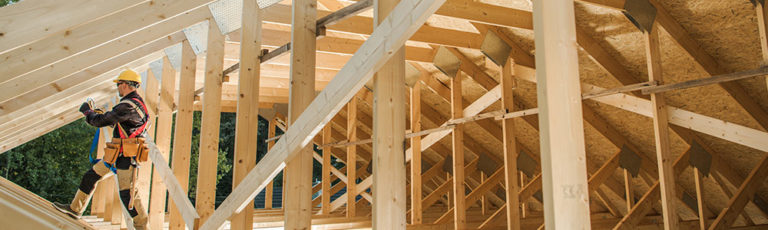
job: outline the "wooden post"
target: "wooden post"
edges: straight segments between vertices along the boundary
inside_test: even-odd
[[[158,117],[156,125],[157,134],[154,140],[163,158],[167,163],[170,155],[172,126],[173,118],[174,95],[176,88],[176,72],[173,68],[167,56],[164,56],[163,59],[161,89],[160,94],[160,99],[157,105],[158,111]],[[166,194],[166,186],[161,177],[156,174],[152,179],[152,195],[151,204],[149,207],[149,227],[152,229],[159,229],[163,227],[165,220]]]
[[[406,112],[405,95],[405,47],[399,47],[393,55],[379,70],[374,76],[373,135],[373,155],[372,159],[373,169],[373,186],[372,228],[377,229],[406,229],[406,177],[404,149]],[[380,25],[400,1],[398,0],[380,0],[374,2],[374,19],[375,25]]]
[[[711,225],[709,229],[711,230],[720,229],[727,229],[731,227],[737,216],[741,213],[748,202],[752,199],[764,180],[768,173],[768,154],[766,154],[750,173],[743,183],[740,185],[739,189],[733,197],[729,201],[725,209],[723,209],[715,220]]]
[[[703,174],[698,170],[699,169],[694,167],[693,169],[694,173],[694,179],[697,198],[698,213],[700,230],[705,230],[707,227],[706,221],[707,219],[704,212],[703,191],[704,191],[702,186],[703,182]]]
[[[105,208],[107,200],[105,199],[109,198],[111,202],[111,196],[105,192],[107,186],[112,186],[112,184],[106,183],[97,183],[95,191],[92,199],[91,206],[91,214],[101,218],[105,218]],[[100,133],[98,142],[96,159],[102,159],[104,154],[105,143],[107,129],[105,128],[100,128]]]
[[[580,87],[574,17],[574,2],[569,0],[555,0],[553,1],[534,1],[533,12],[536,52],[536,69],[539,112],[542,172],[545,222],[548,228],[557,229],[590,229],[590,222],[586,162]]]
[[[290,78],[289,127],[293,124],[312,101],[314,99],[315,91],[316,31],[316,0],[294,0],[292,6],[292,21],[291,44],[293,44],[291,51]],[[296,157],[286,163],[285,171],[290,177],[286,182],[286,196],[291,198],[285,200],[285,225],[285,229],[309,229],[311,225],[311,212],[312,166],[313,162],[312,155],[312,145],[308,145],[298,152]]]
[[[356,216],[356,207],[355,203],[357,195],[354,191],[357,191],[357,176],[356,171],[357,151],[357,145],[349,145],[347,148],[347,159],[346,163],[347,173],[347,208],[346,213],[348,219]],[[350,142],[357,141],[357,107],[358,99],[354,96],[349,102],[347,106],[347,137]]]
[[[331,154],[332,146],[325,146],[322,151],[322,173],[321,177],[322,183],[321,196],[322,210],[322,214],[330,214],[330,198],[332,195],[330,190],[331,188],[331,167],[333,167],[331,164]],[[330,124],[324,127],[322,135],[323,140],[323,144],[328,144],[332,142],[331,138],[331,134],[332,128]]]
[[[517,162],[518,152],[516,146],[514,119],[504,119],[502,121],[505,176],[506,192],[507,222],[507,229],[512,229],[516,230],[520,229],[520,218],[518,194],[519,190],[517,178]],[[513,91],[515,86],[514,77],[514,59],[508,58],[502,69],[501,85],[502,89],[502,109],[507,113],[514,111],[514,98]]]
[[[152,71],[148,70],[145,85],[145,94],[143,97],[144,101],[150,116],[150,121],[154,124],[156,120],[157,102],[159,98],[159,87],[158,82]],[[140,162],[138,170],[138,178],[136,182],[137,186],[138,194],[145,209],[149,207],[152,166],[152,161],[147,161],[145,162]],[[155,140],[155,135],[156,125],[150,125],[147,132],[150,139]]]
[[[663,216],[665,229],[678,229],[678,221],[676,197],[676,191],[675,174],[673,170],[674,159],[670,150],[669,127],[667,111],[665,100],[662,93],[653,93],[651,97],[656,144],[657,160],[661,193]],[[663,84],[663,79],[658,35],[659,25],[655,23],[651,31],[644,32],[646,44],[646,53],[649,77],[649,81],[656,81],[660,84]]]
[[[625,195],[626,199],[627,213],[629,213],[634,205],[634,195],[632,185],[632,179],[631,174],[627,169],[623,169],[623,175],[625,183]]]
[[[454,214],[454,229],[466,229],[466,219],[465,190],[464,183],[465,179],[464,164],[463,124],[459,124],[454,127],[452,134],[453,168],[453,192]],[[459,71],[451,80],[451,119],[457,119],[462,117],[463,113],[461,71]]]
[[[273,202],[274,180],[271,180],[269,184],[267,185],[265,193],[265,209],[272,209],[273,207]],[[275,136],[276,126],[275,121],[276,123],[276,118],[274,118],[268,122],[268,138],[271,138]],[[273,145],[274,147],[274,141],[271,141],[267,143],[268,150],[272,148]]]
[[[178,108],[176,114],[173,150],[172,159],[171,163],[173,172],[184,191],[188,191],[189,172],[190,168],[191,140],[193,121],[193,110],[195,79],[197,58],[188,41],[186,40],[182,42],[182,58],[180,71],[178,101]],[[169,210],[170,214],[169,227],[170,230],[181,230],[185,229],[185,224],[183,219],[174,202],[169,199]]]
[[[215,21],[209,20],[208,36],[207,41],[207,51],[205,63],[205,71],[202,115],[201,120],[198,172],[197,187],[196,208],[200,217],[199,223],[203,224],[212,215],[215,206],[216,178],[217,173],[221,102],[222,86],[222,77],[224,54],[224,37],[221,33]]]
[[[762,64],[764,65],[768,64],[768,11],[765,6],[765,4],[761,1],[753,1],[756,3],[755,6],[758,22],[758,28],[760,39],[763,60]],[[768,78],[766,78],[766,83],[768,87]]]
[[[256,1],[243,1],[243,12],[241,33],[240,60],[240,71],[238,89],[235,140],[235,148],[233,182],[233,190],[256,164],[258,124],[258,109],[260,78],[260,61],[262,16]],[[249,200],[245,209],[231,217],[231,230],[252,229],[253,221],[253,200]]]
[[[411,225],[422,224],[422,171],[421,148],[421,136],[415,136],[411,138],[411,147],[413,150],[411,161]],[[422,127],[421,120],[421,93],[422,83],[417,81],[411,90],[410,112],[411,118],[411,127],[412,133],[420,132]]]

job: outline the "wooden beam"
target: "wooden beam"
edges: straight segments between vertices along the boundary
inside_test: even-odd
[[[319,132],[319,128],[326,124],[357,92],[380,66],[394,54],[394,50],[402,46],[407,39],[445,0],[424,0],[416,2],[412,0],[403,0],[393,11],[392,15],[402,15],[402,17],[388,17],[375,31],[331,82],[316,98],[308,108],[309,113],[303,113],[294,126],[286,131],[285,138],[281,138],[256,167],[249,174],[244,180],[248,182],[236,188],[232,193],[221,205],[213,221],[206,223],[203,229],[217,228],[233,213],[240,211],[244,206],[246,200],[254,196],[267,184],[269,179],[274,177],[284,166],[283,162],[294,158],[299,150],[307,146],[313,136]]]
[[[668,112],[665,108],[666,104],[663,93],[653,93],[651,97],[656,148],[656,155],[659,172],[659,176],[664,223],[665,229],[679,229],[678,220],[677,205],[674,199],[676,193],[675,188],[676,182],[675,181],[676,174],[672,171],[673,165],[670,147]],[[648,71],[649,81],[656,81],[663,84],[663,78],[659,39],[659,27],[656,26],[649,31],[644,31],[646,52],[646,58]]]
[[[466,200],[464,183],[465,179],[464,164],[464,132],[463,125],[460,124],[455,126],[452,135],[452,151],[453,186],[454,220],[454,229],[464,229],[467,227],[466,206]],[[464,112],[462,102],[462,91],[461,72],[457,72],[457,75],[451,79],[451,119],[457,119],[462,117]]]
[[[205,75],[204,81],[205,87],[203,98],[203,108],[201,120],[199,155],[196,204],[195,206],[200,216],[200,223],[205,223],[208,218],[213,214],[215,206],[215,190],[218,156],[221,92],[222,78],[220,69],[223,69],[224,42],[225,38],[220,32],[217,23],[210,19],[209,23],[207,43]]]
[[[374,76],[373,132],[372,137],[373,141],[373,184],[372,191],[373,199],[372,212],[373,216],[372,227],[376,229],[406,229],[406,179],[405,158],[402,152],[405,148],[405,123],[406,119],[405,84],[405,47],[399,47]],[[396,15],[395,9],[400,0],[381,0],[374,3],[374,16],[375,26],[381,26],[386,19]]]
[[[289,130],[312,101],[315,91],[315,80],[316,32],[316,2],[307,0],[293,0],[292,5],[292,20],[291,43],[294,47],[291,50],[290,80],[291,78],[289,109]],[[288,229],[310,229],[311,223],[312,154],[312,145],[307,145],[297,153],[295,158],[286,162],[285,170],[289,176],[285,185],[287,189],[286,196],[292,198],[285,201],[285,221],[284,226]]]
[[[154,161],[151,158],[150,161],[143,162],[139,162],[139,167],[134,170],[138,170],[138,175],[135,184],[137,192],[146,211],[148,209],[151,196],[151,182],[152,166]],[[151,121],[155,121],[157,113],[157,106],[159,99],[159,84],[158,79],[154,76],[154,72],[150,70],[147,70],[146,75],[146,81],[143,85],[144,89],[144,95],[139,94],[143,97]],[[148,131],[147,129],[148,139],[154,140],[156,136],[156,126],[149,126]],[[123,217],[124,219],[127,215],[123,213]]]
[[[191,141],[193,121],[193,112],[192,110],[194,85],[196,76],[195,71],[196,56],[188,41],[184,41],[182,44],[181,64],[179,82],[178,103],[175,121],[173,152],[171,161],[173,172],[180,184],[183,193],[187,195],[188,187],[191,153]],[[183,230],[185,227],[181,214],[177,209],[173,200],[169,200],[169,210],[170,213],[169,224],[169,230]]]
[[[714,222],[710,225],[709,229],[713,230],[718,229],[727,229],[731,227],[736,218],[743,210],[746,205],[752,198],[763,183],[766,176],[768,176],[768,154],[766,154],[750,173],[746,179],[741,185],[735,195],[729,201],[725,209],[722,210]]]
[[[260,61],[258,57],[261,52],[261,37],[262,13],[255,1],[243,1],[241,39],[240,62],[243,69],[238,78],[238,91],[235,138],[235,151],[233,171],[233,190],[256,164],[259,120],[258,115],[259,110],[257,102],[259,101],[260,83]],[[233,215],[230,221],[232,230],[252,229],[253,221],[253,208],[248,208],[237,214]]]
[[[150,150],[149,157],[154,163],[155,176],[161,178],[167,189],[170,198],[178,205],[177,208],[181,214],[184,221],[192,229],[198,229],[200,217],[196,211],[195,208],[189,200],[186,191],[184,190],[176,179],[171,170],[168,166],[168,162],[163,158],[162,153],[155,143],[148,139],[148,146]]]
[[[85,0],[79,0],[65,3],[60,1],[52,0],[46,0],[33,3],[25,2],[19,2],[0,9],[0,20],[3,24],[0,28],[0,53],[5,53],[18,47],[30,43],[34,42],[60,32],[69,33],[71,29],[95,19],[103,17],[113,12],[119,11],[125,8],[144,2],[143,0],[139,0],[121,1],[117,0],[100,2],[96,3]],[[79,12],[73,15],[72,12]]]
[[[357,185],[357,176],[356,172],[357,166],[357,145],[351,145],[347,147],[347,157],[346,161],[347,167],[347,191],[356,191]],[[358,120],[357,116],[358,112],[358,99],[353,97],[349,102],[347,106],[347,138],[351,141],[357,141]],[[351,218],[356,216],[356,205],[348,205],[350,204],[354,204],[356,200],[356,196],[347,196],[346,218]]]
[[[519,193],[517,161],[518,153],[515,140],[515,128],[513,119],[506,119],[502,121],[503,135],[504,162],[506,193],[506,207],[513,207],[506,210],[507,229],[512,230],[520,229],[519,219],[520,220],[518,193]],[[514,111],[514,98],[513,91],[515,87],[514,70],[514,60],[509,58],[503,67],[501,79],[502,95],[502,108],[507,113]]]
[[[421,136],[415,136],[411,138],[411,147],[413,150],[411,161],[411,175],[410,179],[411,195],[411,225],[422,224],[422,196],[423,198],[422,189],[423,184],[422,181]],[[420,132],[422,127],[421,120],[421,95],[422,83],[416,82],[411,90],[410,110],[411,132],[414,133]]]
[[[539,116],[542,127],[540,132],[545,216],[546,226],[553,228],[590,228],[589,207],[587,188],[586,162],[581,101],[573,99],[581,97],[578,73],[577,46],[573,41],[576,37],[574,18],[573,1],[563,0],[545,2],[535,1],[533,7],[533,12],[537,53],[536,60],[538,84]]]
[[[274,180],[271,180],[267,187],[266,186],[265,197],[265,209],[272,209],[273,207],[273,198],[274,184]],[[276,118],[274,118],[269,121],[268,126],[268,138],[274,137],[275,136],[276,128]],[[272,148],[274,144],[274,142],[268,142],[267,144],[268,150]],[[281,197],[281,201],[285,198]]]
[[[100,60],[104,57],[109,57],[120,54],[147,42],[160,38],[203,20],[195,17],[210,17],[209,11],[193,10],[213,1],[211,0],[198,0],[179,2],[168,0],[146,2],[110,15],[78,27],[54,34],[36,42],[18,48],[10,52],[0,54],[0,60],[9,60],[2,65],[7,67],[0,71],[0,81],[4,85],[13,79],[20,80],[41,82],[30,86],[36,86],[51,82],[61,77],[60,71],[76,69],[84,64],[94,64],[93,60]],[[40,74],[33,78],[24,77],[19,79],[22,75],[38,69]],[[76,54],[80,57],[72,60],[63,60],[69,64],[57,62]],[[0,101],[7,101],[6,96],[2,95]],[[142,30],[150,25],[152,30]],[[132,18],[131,22],[126,22],[125,18]],[[46,76],[45,71],[54,70]],[[51,65],[55,68],[42,68]],[[169,24],[165,21],[176,21]],[[116,39],[122,37],[128,40]],[[25,89],[19,85],[18,89]]]
[[[760,38],[761,49],[762,53],[762,64],[768,64],[768,10],[765,5],[764,1],[752,1],[755,3],[755,7],[758,25],[758,30]],[[768,80],[766,83],[768,87]]]
[[[160,92],[160,99],[157,108],[158,108],[157,121],[155,125],[157,130],[156,138],[158,148],[163,159],[168,162],[170,156],[173,115],[174,98],[174,94],[176,87],[176,72],[173,68],[167,56],[163,58],[162,73],[162,78]],[[166,186],[161,178],[156,173],[152,180],[152,185],[151,190],[152,197],[149,209],[149,228],[156,229],[162,228],[165,222],[166,192]],[[165,166],[168,167],[167,163]]]
[[[644,94],[648,94],[664,92],[673,90],[677,90],[708,85],[712,84],[728,82],[742,79],[760,76],[768,75],[768,66],[763,66],[756,69],[732,73],[713,76],[706,78],[697,79],[675,83],[643,88],[642,91]]]
[[[700,230],[704,230],[707,229],[707,218],[704,212],[704,200],[703,202],[704,191],[702,186],[703,182],[703,174],[699,170],[699,169],[694,167],[693,171],[694,175],[694,182],[696,191],[698,211],[699,224]]]
[[[321,214],[330,214],[330,199],[332,195],[331,192],[331,168],[333,167],[331,164],[331,153],[332,147],[329,146],[323,149],[323,153],[321,161],[322,166],[321,183],[322,187],[321,191]],[[328,125],[323,129],[323,143],[327,143],[331,141],[331,131],[332,127]]]

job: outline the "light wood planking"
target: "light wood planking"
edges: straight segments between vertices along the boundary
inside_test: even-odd
[[[538,95],[541,149],[541,154],[545,220],[547,227],[557,229],[590,229],[590,222],[584,135],[579,77],[573,1],[560,0],[558,1],[534,1],[533,11],[536,52],[536,75],[538,79]],[[515,69],[516,76],[519,71],[519,67]]]
[[[356,171],[357,167],[357,145],[351,145],[347,147],[347,160],[346,158],[347,166],[347,191],[356,191],[357,187],[357,175]],[[350,142],[357,141],[358,120],[357,116],[358,112],[358,99],[354,96],[349,102],[347,106],[347,137]],[[357,196],[352,196],[348,195],[347,198],[346,217],[351,218],[356,216],[356,206],[348,204],[354,204]]]
[[[466,200],[464,183],[465,179],[464,162],[464,128],[462,124],[459,124],[454,127],[452,134],[452,150],[453,188],[454,218],[454,229],[463,229],[467,228],[466,211]],[[462,74],[460,70],[451,80],[451,119],[457,119],[463,117],[462,92]]]
[[[240,56],[241,71],[238,80],[238,89],[235,138],[235,150],[233,180],[233,190],[256,164],[258,124],[259,103],[253,103],[259,101],[260,83],[260,61],[261,37],[262,15],[256,1],[243,1],[241,37]],[[252,229],[253,221],[253,208],[248,208],[230,218],[231,229],[236,230]]]
[[[214,211],[216,175],[217,169],[218,157],[221,93],[224,47],[224,38],[215,22],[211,20],[209,23],[207,43],[206,62],[204,82],[203,109],[201,119],[200,139],[197,187],[196,208],[200,216],[200,223],[204,224]]]
[[[157,106],[158,110],[157,121],[155,125],[157,130],[156,139],[157,146],[162,157],[167,163],[170,156],[173,115],[174,97],[176,86],[176,72],[173,68],[167,56],[163,58],[162,73],[162,78],[160,92],[160,99]],[[166,193],[166,183],[160,178],[156,172],[152,180],[152,197],[149,209],[149,226],[153,229],[159,229],[163,227],[165,221]]]
[[[331,151],[334,147],[328,146],[323,148],[323,152],[321,160],[322,164],[321,185],[321,209],[321,214],[330,214],[330,199],[332,195],[331,191],[331,168],[333,167],[331,164]],[[331,142],[331,131],[332,127],[328,124],[323,130],[322,136],[324,145]]]
[[[506,210],[507,229],[514,230],[520,229],[520,216],[518,195],[519,193],[517,160],[518,154],[515,138],[515,130],[514,119],[502,119],[503,139],[504,163],[504,173],[506,189],[506,207],[512,207]],[[515,87],[514,68],[515,63],[513,59],[509,58],[502,68],[501,84],[502,90],[501,104],[505,113],[513,112],[515,107],[513,91]]]
[[[411,147],[413,150],[410,164],[411,168],[410,189],[411,187],[411,225],[421,224],[423,212],[422,207],[422,185],[422,165],[421,142],[421,136],[415,136],[411,138]],[[420,132],[422,127],[421,118],[421,95],[422,83],[416,82],[411,90],[410,112],[411,130],[412,133]]]
[[[179,81],[178,106],[176,114],[172,161],[172,170],[184,193],[186,195],[188,190],[191,154],[191,141],[193,121],[193,115],[194,85],[196,77],[196,63],[197,58],[188,41],[185,40],[182,44],[181,64]],[[170,214],[169,221],[169,230],[182,230],[186,227],[183,219],[174,202],[170,199],[169,204],[169,210]]]

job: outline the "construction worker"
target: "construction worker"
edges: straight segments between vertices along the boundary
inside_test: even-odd
[[[147,214],[140,200],[131,190],[137,164],[134,157],[124,157],[121,150],[114,164],[110,164],[100,161],[94,164],[92,168],[85,173],[73,200],[70,204],[63,204],[55,202],[54,206],[61,211],[77,218],[81,216],[94,190],[96,183],[113,171],[116,171],[119,187],[119,195],[124,205],[133,219],[134,226],[138,229],[145,229],[147,222]],[[117,85],[118,92],[121,98],[119,103],[113,107],[111,111],[100,113],[94,111],[87,102],[82,104],[79,110],[85,115],[87,123],[96,127],[114,126],[113,138],[125,138],[126,133],[145,137],[149,119],[143,100],[136,92],[141,83],[141,77],[134,70],[125,70],[114,81]]]

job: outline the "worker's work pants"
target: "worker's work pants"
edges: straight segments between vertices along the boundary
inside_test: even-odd
[[[134,208],[128,209],[131,198],[130,188],[133,182],[133,171],[135,168],[131,163],[131,159],[126,157],[119,157],[115,164],[117,169],[117,176],[119,187],[119,194],[124,206],[128,211],[130,215],[134,218],[134,224],[142,224],[138,222],[146,222],[146,212],[137,194],[133,202]],[[103,179],[112,173],[112,172],[103,162],[99,161],[89,170],[85,174],[82,179],[78,191],[69,207],[73,210],[81,215],[87,205],[93,193],[96,184]],[[107,186],[112,186],[108,180],[103,183],[108,183]]]

